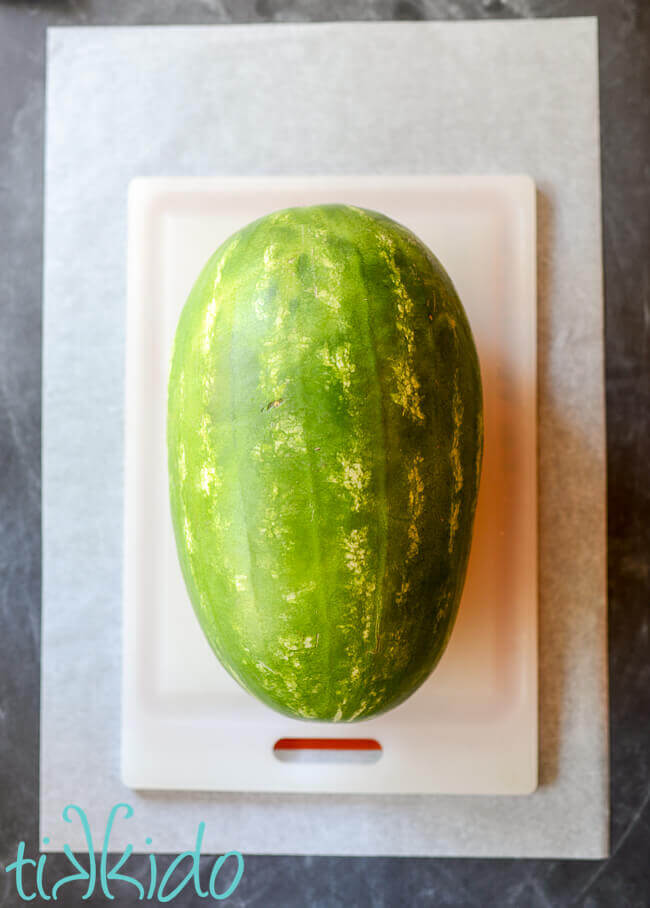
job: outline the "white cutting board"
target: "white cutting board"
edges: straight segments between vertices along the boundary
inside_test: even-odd
[[[526,176],[434,177],[139,179],[131,183],[129,201],[122,728],[122,778],[132,788],[302,792],[524,794],[537,786],[537,510],[536,467],[536,274],[535,187]],[[324,202],[344,202],[381,211],[412,229],[437,254],[453,280],[469,316],[481,361],[485,406],[485,456],[468,577],[455,629],[445,655],[429,680],[404,705],[376,719],[350,725],[297,722],[277,714],[242,690],[220,666],[202,635],[187,597],[176,555],[168,503],[165,436],[166,392],[170,348],[178,316],[201,266],[224,239],[246,223],[276,208]],[[381,744],[381,757],[372,763],[339,754],[337,759],[279,760],[273,750],[276,740],[287,737],[372,738]]]

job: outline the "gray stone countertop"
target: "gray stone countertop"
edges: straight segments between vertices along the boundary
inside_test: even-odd
[[[15,858],[17,842],[37,840],[39,694],[41,317],[45,31],[47,26],[407,19],[502,18],[595,15],[599,16],[606,334],[611,751],[611,856],[604,862],[575,861],[278,857],[247,856],[245,877],[228,904],[235,906],[387,906],[609,906],[635,908],[650,904],[650,865],[647,858],[650,836],[649,780],[650,672],[648,629],[650,590],[650,256],[650,4],[645,0],[327,0],[48,0],[39,3],[0,0],[0,623],[0,869]],[[18,904],[12,879],[0,873],[0,905]],[[58,879],[70,870],[63,855],[48,856],[48,872]],[[119,905],[131,905],[132,889],[117,890]],[[188,895],[174,900],[178,906],[192,903]],[[93,897],[91,904],[110,904],[102,897]]]

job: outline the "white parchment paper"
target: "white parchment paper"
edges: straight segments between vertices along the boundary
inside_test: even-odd
[[[68,802],[83,806],[99,839],[112,805],[127,800],[136,810],[132,819],[116,823],[111,842],[115,851],[131,841],[137,851],[178,852],[194,846],[198,822],[207,823],[204,850],[284,853],[600,857],[606,853],[608,837],[604,419],[597,31],[594,19],[513,22],[385,23],[206,27],[54,29],[48,35],[43,413],[43,628],[40,828],[53,850],[85,847],[80,824],[64,824],[60,813]],[[138,793],[125,789],[119,778],[120,638],[126,209],[126,184],[136,175],[443,173],[517,173],[528,172],[538,184],[540,565],[540,787],[534,795],[519,798]]]

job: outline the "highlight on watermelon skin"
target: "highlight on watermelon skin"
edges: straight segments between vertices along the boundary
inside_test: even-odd
[[[452,632],[465,578],[480,478],[483,440],[483,409],[479,362],[467,317],[451,281],[435,255],[410,231],[382,214],[346,205],[325,205],[276,211],[244,227],[218,248],[197,279],[178,322],[169,377],[167,431],[170,503],[179,559],[195,615],[216,656],[240,685],[271,707],[294,718],[348,723],[376,716],[409,698],[435,668]]]

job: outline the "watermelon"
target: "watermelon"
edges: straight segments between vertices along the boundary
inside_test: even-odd
[[[169,379],[167,436],[171,510],[180,563],[193,609],[214,653],[239,685],[273,708],[293,718],[334,722],[368,719],[401,703],[428,677],[444,651],[456,617],[468,561],[482,459],[482,393],[478,360],[468,320],[451,280],[436,257],[412,232],[382,214],[346,205],[321,205],[278,211],[251,223],[225,241],[208,261],[192,289],[177,325]]]

